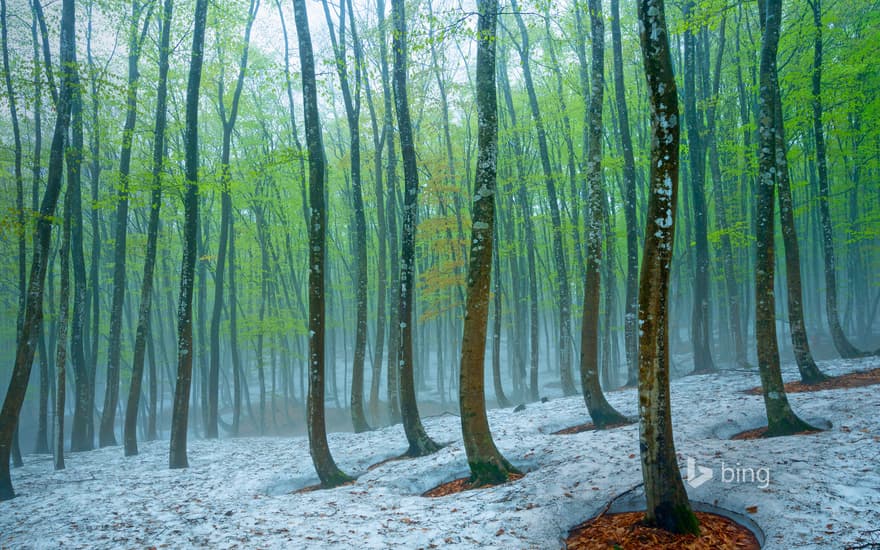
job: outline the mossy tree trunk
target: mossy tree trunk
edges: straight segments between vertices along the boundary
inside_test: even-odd
[[[586,257],[581,339],[580,366],[581,382],[585,402],[594,425],[598,428],[627,422],[627,418],[614,409],[607,401],[601,389],[599,374],[599,327],[603,232],[605,219],[604,196],[602,185],[602,149],[604,82],[604,27],[600,0],[590,0],[588,6],[591,28],[591,54],[592,76],[588,79],[582,17],[580,4],[575,6],[578,41],[577,47],[580,64],[581,94],[588,106],[584,112],[583,139],[586,152],[586,161],[582,169],[586,179],[589,218],[587,223],[586,244]]]
[[[478,4],[477,56],[476,67],[476,91],[478,122],[478,150],[472,218],[472,236],[467,279],[466,312],[464,321],[460,371],[459,396],[463,439],[471,474],[471,483],[476,486],[506,482],[510,473],[518,472],[498,451],[492,438],[487,417],[484,390],[484,369],[494,242],[494,225],[497,159],[497,97],[495,75],[496,28],[498,5],[497,0],[480,0]]]
[[[178,365],[172,414],[169,464],[171,468],[184,468],[188,466],[187,455],[187,433],[193,360],[192,315],[193,292],[197,251],[199,216],[198,157],[198,103],[203,60],[205,29],[207,16],[207,0],[197,0],[195,8],[193,38],[186,99],[185,128],[185,176],[183,244],[180,291],[178,302],[178,338],[177,355]]]
[[[796,416],[788,403],[781,374],[776,326],[775,279],[775,258],[774,235],[775,228],[774,207],[780,157],[784,154],[777,137],[779,126],[776,118],[783,115],[778,109],[781,104],[777,99],[779,92],[776,55],[778,47],[781,19],[781,0],[762,0],[759,4],[763,34],[761,42],[758,132],[759,137],[758,156],[758,186],[756,216],[756,331],[758,363],[768,421],[767,436],[785,435],[811,429],[809,425]]]
[[[0,501],[12,499],[15,495],[11,480],[9,464],[13,441],[26,391],[43,317],[43,300],[45,281],[50,249],[52,222],[62,185],[62,179],[64,148],[70,120],[70,102],[73,85],[73,73],[75,65],[75,8],[73,0],[63,0],[62,7],[60,47],[61,71],[61,87],[56,108],[57,115],[51,148],[46,188],[40,208],[36,229],[36,238],[27,291],[21,333],[16,346],[16,354],[12,374],[0,414]]]
[[[404,173],[403,222],[401,240],[398,321],[400,327],[392,327],[399,331],[398,354],[398,376],[401,414],[409,447],[407,454],[411,456],[421,456],[433,453],[441,447],[426,434],[420,418],[416,398],[414,379],[413,326],[414,319],[415,241],[419,180],[412,126],[407,95],[407,36],[404,0],[392,0],[393,41],[392,48],[394,56],[393,71],[393,86]]]
[[[679,146],[680,124],[677,90],[673,72],[663,0],[640,0],[638,6],[641,48],[645,67],[651,110],[650,194],[648,204],[644,251],[639,290],[639,393],[641,462],[647,503],[646,522],[676,533],[699,533],[699,527],[686,493],[678,467],[673,439],[669,383],[670,370],[668,320],[669,277],[673,250],[679,171]]]
[[[324,187],[325,161],[318,110],[314,60],[305,0],[294,0],[294,13],[299,45],[303,93],[305,132],[309,166],[309,274],[308,289],[309,367],[307,409],[308,434],[311,457],[323,487],[328,488],[340,485],[352,479],[337,467],[330,452],[327,440],[324,410],[325,332],[325,307],[326,211]]]

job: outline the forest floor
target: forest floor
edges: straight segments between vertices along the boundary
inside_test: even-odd
[[[334,433],[328,438],[337,463],[348,473],[359,477],[354,484],[336,489],[295,493],[317,482],[305,438],[245,438],[190,441],[188,470],[168,470],[168,441],[142,443],[140,456],[125,458],[120,447],[67,456],[67,469],[56,473],[48,456],[26,455],[25,466],[12,472],[18,498],[0,504],[0,548],[68,547],[357,548],[561,548],[569,529],[604,510],[611,500],[641,483],[637,423],[603,432],[589,431],[567,436],[551,433],[589,420],[581,397],[556,397],[514,413],[512,408],[490,410],[489,418],[498,448],[527,475],[505,485],[434,498],[420,496],[434,486],[468,474],[458,418],[451,414],[424,419],[429,435],[448,446],[428,457],[387,462],[369,471],[369,466],[406,451],[402,427],[394,426],[362,434]],[[708,467],[714,476],[695,488],[687,484],[690,497],[747,516],[763,529],[767,548],[845,548],[878,541],[880,506],[880,385],[794,394],[788,397],[799,415],[827,429],[821,433],[781,438],[733,441],[730,436],[766,423],[762,397],[743,392],[759,383],[757,372],[730,371],[675,379],[672,386],[677,452],[684,473],[691,458],[701,480]],[[880,359],[820,362],[825,373],[837,374],[879,367]],[[626,415],[636,415],[635,390],[609,391],[609,401]],[[795,367],[785,367],[786,381],[797,379]]]

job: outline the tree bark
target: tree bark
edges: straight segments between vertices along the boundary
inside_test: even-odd
[[[638,379],[638,329],[637,325],[638,309],[638,232],[635,165],[632,139],[630,131],[623,66],[621,33],[620,26],[619,0],[611,0],[611,26],[615,99],[617,109],[623,159],[624,201],[624,213],[626,226],[627,262],[624,332],[627,364],[627,386],[636,386]]]
[[[552,227],[553,257],[557,272],[556,280],[559,305],[559,366],[563,392],[566,396],[575,394],[576,390],[571,365],[571,298],[565,257],[560,214],[555,182],[549,156],[546,133],[531,73],[529,57],[530,49],[528,34],[516,1],[512,0],[511,4],[520,32],[521,42],[518,46],[525,83],[529,99],[530,108],[538,140],[540,158],[549,202]]]
[[[407,36],[404,0],[392,0],[392,21],[394,29],[391,47],[394,53],[393,86],[404,173],[404,195],[402,231],[401,235],[399,316],[398,369],[401,413],[409,446],[407,456],[423,456],[439,450],[440,446],[427,435],[421,422],[417,405],[414,381],[413,326],[415,319],[413,314],[415,269],[415,241],[419,183],[415,149],[407,95]]]
[[[676,533],[699,533],[698,521],[692,511],[679,471],[673,439],[669,383],[670,368],[668,324],[668,299],[670,264],[673,254],[675,220],[678,190],[680,122],[677,91],[670,52],[663,0],[639,0],[640,41],[651,107],[650,189],[642,267],[639,290],[639,370],[640,454],[647,503],[646,522]]]
[[[604,79],[604,27],[601,0],[589,0],[588,6],[591,30],[591,56],[592,76],[588,81],[586,73],[586,57],[583,41],[584,36],[580,4],[575,6],[578,41],[577,47],[580,67],[582,97],[589,107],[584,112],[583,139],[587,157],[582,170],[585,174],[588,197],[589,220],[587,224],[586,243],[587,250],[582,321],[580,362],[581,385],[587,408],[595,426],[600,429],[616,424],[625,423],[629,420],[613,408],[607,401],[602,391],[599,375],[599,338],[600,288],[602,264],[602,248],[605,218],[604,197],[602,186],[602,158]],[[609,333],[604,338],[612,338]]]
[[[147,231],[147,242],[141,290],[141,296],[134,349],[131,380],[126,408],[124,430],[124,451],[126,456],[138,455],[137,436],[137,422],[143,376],[147,337],[150,333],[150,320],[153,291],[153,282],[158,241],[159,217],[162,200],[162,176],[163,162],[166,151],[165,138],[167,94],[167,79],[169,67],[170,29],[173,10],[173,0],[165,0],[162,18],[162,25],[159,49],[159,68],[152,164],[152,186],[150,204],[150,212]]]
[[[178,334],[177,359],[178,365],[173,404],[169,460],[170,469],[188,467],[187,454],[187,434],[193,354],[192,323],[192,304],[198,234],[199,204],[198,167],[199,163],[198,146],[198,103],[203,61],[204,42],[207,13],[207,0],[197,0],[195,8],[194,29],[186,98],[185,133],[185,178],[183,244],[183,251],[178,308]]]
[[[324,412],[325,330],[325,304],[326,212],[324,186],[325,162],[317,103],[317,94],[314,61],[305,0],[294,0],[293,5],[299,45],[304,107],[305,131],[309,165],[309,194],[310,218],[308,222],[309,232],[309,321],[309,384],[307,410],[308,433],[311,458],[324,488],[331,488],[353,480],[337,467],[330,452],[327,440]]]
[[[774,242],[775,223],[774,214],[774,202],[781,154],[777,133],[779,126],[776,118],[783,115],[776,108],[782,104],[776,100],[779,93],[776,58],[779,39],[781,12],[781,0],[762,0],[759,5],[763,30],[760,61],[759,129],[759,148],[758,153],[759,173],[756,226],[756,330],[758,363],[768,421],[766,436],[788,435],[813,428],[795,415],[787,399],[780,370],[775,311],[776,307],[774,289],[775,277]]]
[[[99,436],[99,447],[116,446],[115,429],[116,410],[118,402],[121,361],[122,317],[126,285],[126,252],[129,198],[129,180],[132,143],[137,117],[137,96],[140,78],[138,67],[141,49],[153,8],[151,5],[143,23],[143,29],[139,31],[138,27],[141,22],[141,14],[143,7],[138,0],[132,0],[131,16],[128,40],[128,79],[126,95],[126,115],[123,128],[119,170],[119,179],[116,197],[116,219],[114,249],[113,288],[110,318],[107,377],[104,404],[101,417]]]
[[[26,391],[42,321],[43,292],[50,248],[52,221],[61,188],[65,140],[70,120],[70,100],[75,68],[75,8],[73,0],[63,0],[62,7],[60,51],[62,83],[56,108],[57,116],[50,153],[49,168],[46,188],[41,205],[36,230],[37,239],[35,244],[26,298],[26,302],[21,334],[16,347],[16,356],[11,378],[0,414],[0,501],[9,500],[15,496],[11,481],[9,465],[13,439]]]
[[[812,81],[812,95],[813,129],[816,151],[816,161],[818,176],[819,206],[823,243],[826,296],[825,306],[828,325],[835,348],[842,358],[854,358],[868,355],[851,344],[841,326],[838,306],[837,291],[836,258],[830,209],[830,187],[827,166],[827,158],[823,122],[823,106],[821,92],[821,76],[823,57],[821,9],[821,0],[808,0],[812,10],[815,30]]]
[[[503,483],[508,480],[510,474],[518,472],[499,452],[492,438],[487,418],[484,389],[484,370],[494,238],[497,155],[497,96],[495,78],[496,27],[498,7],[498,0],[480,0],[477,36],[476,91],[478,122],[478,153],[475,181],[476,189],[472,212],[472,233],[467,282],[466,311],[464,323],[460,368],[459,398],[463,439],[471,474],[470,481],[472,486]]]
[[[694,33],[690,27],[696,25],[693,15],[694,5],[693,0],[688,0],[684,7],[684,15],[687,25],[684,35],[684,95],[685,119],[687,126],[689,167],[689,179],[694,220],[695,262],[693,308],[691,327],[691,337],[694,355],[694,373],[713,372],[715,368],[711,353],[711,334],[709,269],[708,230],[706,200],[705,196],[706,154],[704,139],[705,130],[702,111],[697,108],[696,85],[696,47]]]

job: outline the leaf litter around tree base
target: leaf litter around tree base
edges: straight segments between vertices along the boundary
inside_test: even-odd
[[[700,535],[684,534],[674,534],[664,530],[643,525],[644,512],[630,512],[601,515],[588,521],[572,530],[566,541],[566,549],[571,550],[610,550],[614,549],[629,550],[647,549],[656,550],[757,550],[761,548],[755,535],[747,528],[726,517],[712,513],[696,511],[695,513],[700,523]]]

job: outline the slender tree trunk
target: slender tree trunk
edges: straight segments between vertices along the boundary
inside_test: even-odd
[[[778,197],[781,227],[785,253],[787,300],[792,346],[802,381],[807,384],[814,384],[829,378],[821,372],[815,362],[809,345],[804,316],[799,244],[794,219],[792,193],[789,178],[789,172],[781,102],[779,94],[776,94],[774,110],[778,114],[775,118],[776,172],[778,183]]]
[[[294,14],[298,37],[303,91],[306,142],[308,149],[309,171],[309,203],[311,215],[308,223],[309,233],[309,385],[307,409],[307,416],[310,453],[323,487],[328,488],[344,484],[352,479],[337,467],[332,457],[327,440],[324,409],[325,333],[325,306],[326,214],[324,186],[325,160],[318,111],[314,61],[305,0],[294,0]]]
[[[64,217],[62,232],[62,242],[60,250],[60,291],[58,321],[58,335],[56,343],[56,367],[57,385],[55,405],[54,426],[56,435],[53,456],[54,470],[61,470],[65,468],[64,451],[63,441],[65,412],[66,386],[67,341],[70,306],[70,245],[71,223],[71,188],[69,184],[65,194]]]
[[[161,174],[166,150],[165,139],[167,92],[167,79],[169,67],[170,30],[173,7],[173,0],[165,0],[162,18],[162,27],[159,48],[159,70],[152,166],[152,185],[149,218],[147,232],[147,243],[141,291],[141,296],[134,349],[131,380],[126,408],[124,431],[124,451],[126,456],[138,455],[137,436],[137,421],[142,385],[146,345],[146,339],[150,333],[150,320],[153,291],[153,278],[157,251],[159,224],[159,215],[162,202],[162,181]]]
[[[624,79],[619,8],[619,0],[611,0],[611,27],[614,73],[615,102],[617,110],[623,158],[624,202],[624,212],[626,227],[627,264],[624,330],[627,365],[627,386],[636,386],[638,379],[638,235],[635,164],[626,95],[626,88]]]
[[[389,296],[389,332],[387,374],[387,391],[389,403],[390,424],[401,422],[399,380],[399,362],[398,358],[400,338],[400,262],[398,244],[398,232],[397,195],[398,184],[396,167],[397,159],[394,144],[394,139],[392,98],[385,33],[386,22],[385,15],[385,0],[377,0],[377,6],[381,76],[382,80],[384,113],[384,127],[383,132],[386,137],[387,155],[386,177],[387,185],[387,226],[391,280]]]
[[[812,92],[813,130],[815,142],[818,177],[819,203],[824,255],[824,268],[826,292],[826,316],[834,345],[842,358],[853,358],[866,355],[852,344],[846,336],[840,323],[837,294],[836,258],[830,207],[830,188],[827,165],[827,157],[823,121],[823,105],[821,91],[821,76],[823,56],[821,9],[821,0],[807,0],[812,9],[815,30],[812,81]]]
[[[493,263],[494,277],[492,278],[494,307],[492,341],[492,371],[494,392],[498,406],[504,408],[510,406],[503,387],[501,372],[501,359],[500,355],[501,347],[502,319],[502,276],[500,268],[500,241],[497,220],[497,214],[498,208],[496,207],[495,221],[493,226],[494,236],[493,255],[492,259]],[[493,77],[492,86],[495,91],[495,82]],[[497,90],[496,92],[496,114],[497,112]],[[497,149],[497,129],[496,131],[496,151]]]
[[[512,139],[518,177],[520,182],[516,189],[516,200],[519,205],[522,218],[526,244],[526,252],[528,269],[530,348],[529,397],[531,401],[537,401],[539,397],[538,377],[539,363],[540,320],[538,310],[538,289],[536,259],[536,246],[531,207],[528,193],[525,186],[526,174],[524,164],[524,151],[517,127],[517,120],[506,69],[506,57],[502,52],[501,59],[499,77],[506,107],[511,121],[511,126],[514,130]]]
[[[88,288],[91,311],[90,328],[90,339],[86,343],[89,349],[85,375],[82,381],[77,380],[76,404],[71,433],[71,451],[86,451],[94,448],[94,431],[97,365],[101,332],[100,327],[101,310],[100,279],[100,267],[103,242],[100,227],[101,210],[99,200],[101,166],[100,151],[101,137],[98,113],[100,101],[98,94],[99,75],[91,51],[92,27],[93,21],[92,14],[93,2],[88,3],[88,23],[86,35],[86,49],[89,72],[89,84],[91,100],[90,152],[91,162],[89,167],[91,188],[91,221],[92,245]]]
[[[380,134],[371,90],[367,74],[362,74],[370,115],[374,149],[374,185],[377,228],[376,286],[376,308],[375,341],[372,363],[369,405],[370,417],[375,425],[379,425],[381,421],[379,405],[379,397],[382,367],[382,360],[384,355],[386,320],[386,288],[388,284],[387,271],[387,256],[385,202],[383,176],[383,156],[384,140],[394,138],[385,132],[385,126]]]
[[[679,471],[673,439],[669,383],[670,368],[668,326],[668,285],[673,249],[679,173],[679,145],[680,125],[677,89],[672,67],[663,0],[640,0],[638,6],[641,47],[648,87],[651,110],[650,190],[639,293],[639,360],[640,452],[647,506],[645,522],[676,533],[699,533],[698,521],[692,511]]]
[[[399,332],[398,352],[400,404],[404,427],[409,446],[407,454],[411,456],[423,456],[437,451],[440,447],[426,433],[420,419],[416,398],[414,380],[413,325],[415,318],[413,314],[415,278],[415,240],[419,182],[415,148],[407,94],[407,35],[404,0],[392,0],[392,19],[394,30],[392,44],[394,55],[393,87],[404,172],[404,195],[400,261]]]
[[[199,209],[198,164],[198,102],[203,60],[204,41],[207,12],[207,0],[196,0],[193,38],[186,99],[185,168],[186,181],[184,199],[183,252],[180,289],[178,304],[178,341],[177,352],[178,366],[172,415],[169,463],[170,468],[188,468],[187,453],[187,428],[188,424],[193,352],[192,325],[192,303],[198,233]]]
[[[774,279],[775,273],[774,246],[774,202],[780,158],[784,152],[779,150],[777,132],[780,126],[776,119],[783,114],[776,108],[782,104],[777,99],[779,92],[776,61],[781,15],[781,0],[762,0],[759,5],[763,30],[760,71],[759,119],[759,181],[757,201],[756,240],[757,249],[756,268],[756,332],[758,361],[768,421],[767,436],[787,435],[812,428],[792,412],[787,399],[780,370],[775,311]]]
[[[553,257],[557,272],[556,279],[559,304],[559,336],[558,343],[559,364],[563,393],[567,395],[574,395],[576,391],[571,364],[571,298],[564,249],[561,220],[555,182],[549,156],[546,133],[531,73],[529,57],[530,49],[528,34],[516,1],[512,0],[511,5],[515,15],[520,32],[521,43],[518,45],[525,84],[529,99],[529,104],[538,139],[539,153],[549,202],[552,227]]]
[[[70,120],[70,100],[75,68],[75,8],[73,0],[64,0],[62,6],[60,55],[62,82],[56,109],[58,113],[50,153],[49,170],[46,189],[40,208],[36,231],[37,239],[35,244],[26,298],[25,314],[23,318],[21,334],[17,344],[16,356],[12,374],[0,414],[0,501],[12,499],[15,495],[11,481],[9,466],[13,440],[26,391],[42,321],[43,293],[50,246],[52,222],[61,188],[65,140]]]
[[[116,219],[114,249],[113,289],[110,316],[107,380],[99,434],[99,447],[116,446],[115,429],[116,410],[118,402],[121,361],[122,317],[126,285],[126,252],[129,198],[129,178],[133,135],[135,130],[137,114],[137,96],[139,84],[139,74],[138,65],[144,36],[148,26],[152,11],[152,5],[143,22],[143,29],[138,31],[143,7],[138,0],[132,0],[131,16],[128,40],[128,80],[126,96],[126,114],[122,137],[122,146],[120,154],[119,179],[116,200]]]
[[[354,22],[354,17],[348,2],[343,1],[340,6],[338,41],[335,34],[332,19],[327,1],[322,1],[336,62],[336,68],[342,91],[349,131],[349,150],[351,161],[351,176],[354,222],[352,233],[355,263],[356,324],[350,402],[351,419],[356,434],[370,429],[366,419],[363,404],[364,366],[366,353],[367,325],[367,279],[366,224],[363,201],[360,152],[360,136],[359,121],[361,102],[360,88],[361,84],[360,72],[362,63],[360,47]],[[354,94],[352,94],[346,58],[346,9],[350,12],[351,37],[355,53]]]
[[[696,85],[696,47],[694,33],[691,27],[696,24],[692,14],[695,6],[693,0],[688,0],[684,7],[684,16],[688,23],[684,35],[684,93],[685,119],[688,131],[688,154],[690,161],[690,179],[691,198],[694,217],[695,262],[693,308],[691,327],[691,337],[694,353],[694,373],[713,372],[715,368],[711,353],[711,337],[709,265],[707,209],[705,195],[706,155],[704,139],[704,125],[702,111],[697,108]]]
[[[502,483],[508,480],[510,474],[518,472],[499,452],[492,438],[487,418],[484,389],[484,370],[494,238],[497,155],[497,98],[495,76],[496,25],[498,13],[498,0],[481,0],[477,3],[479,12],[477,40],[476,91],[478,115],[478,154],[475,181],[476,190],[472,212],[472,231],[467,284],[466,314],[464,324],[460,368],[459,398],[463,439],[471,474],[470,481],[473,486]]]
[[[591,29],[591,50],[592,79],[587,79],[586,58],[583,40],[584,35],[580,5],[575,6],[578,42],[577,47],[580,64],[580,73],[582,96],[588,107],[584,114],[583,137],[586,159],[582,170],[585,174],[588,196],[589,220],[587,224],[586,246],[587,251],[582,322],[580,364],[581,385],[586,405],[594,424],[598,428],[628,422],[627,418],[614,409],[607,401],[601,389],[599,374],[599,341],[600,285],[602,265],[602,248],[605,218],[604,197],[602,186],[602,149],[604,82],[604,26],[600,0],[589,0],[588,6]],[[607,332],[604,338],[612,338]],[[604,283],[610,285],[610,280]]]

